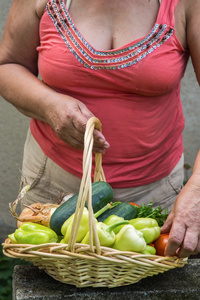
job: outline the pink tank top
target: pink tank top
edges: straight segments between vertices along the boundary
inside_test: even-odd
[[[40,23],[40,35],[41,43],[38,48],[39,56],[39,72],[44,82],[59,92],[77,98],[85,104],[101,122],[103,133],[110,144],[110,147],[103,156],[103,166],[107,182],[114,188],[123,188],[144,185],[160,179],[168,175],[179,160],[183,152],[182,133],[184,126],[184,120],[180,98],[180,81],[184,74],[189,54],[184,50],[176,36],[174,28],[174,12],[179,0],[162,0],[155,24],[147,35],[117,49],[105,51],[98,50],[91,46],[78,30],[71,17],[63,0],[50,0],[47,4],[46,9]],[[33,135],[46,155],[67,171],[82,178],[82,151],[73,148],[59,139],[49,125],[36,120],[31,120],[31,130]]]

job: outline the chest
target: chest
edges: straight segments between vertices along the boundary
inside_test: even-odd
[[[143,38],[145,31],[141,31],[139,38],[135,35],[127,36],[127,41],[123,34],[119,32],[117,22],[99,18],[87,17],[84,22],[78,17],[76,25],[76,19],[81,10],[77,9],[77,14],[72,15],[68,13],[62,1],[53,0],[48,3],[48,8],[41,21],[40,28],[40,36],[41,44],[38,48],[39,54],[39,70],[43,79],[48,85],[56,87],[60,91],[63,87],[74,90],[75,87],[79,87],[83,84],[84,91],[90,91],[91,87],[96,91],[110,90],[127,92],[132,94],[149,95],[159,95],[167,92],[177,86],[184,71],[187,59],[186,54],[177,40],[171,27],[165,23],[166,18],[160,18],[158,24],[146,28],[148,34]],[[114,21],[117,13],[112,15]],[[158,10],[154,17],[157,18]],[[117,74],[117,76],[109,76],[113,74]],[[133,22],[130,28],[134,27]],[[55,86],[55,77],[57,81]],[[154,24],[155,20],[151,19]],[[123,25],[119,20],[119,24]]]
[[[105,0],[84,0],[80,1],[76,0],[72,0],[69,10],[71,16],[79,31],[85,38],[95,49],[102,50],[115,49],[141,38],[148,34],[156,22],[160,7],[160,0],[126,0],[122,1],[118,0],[110,0],[109,2]],[[174,13],[176,34],[180,42],[184,48],[187,48],[187,44],[185,30],[185,18],[183,0],[180,0]]]
[[[144,0],[137,1],[123,0],[125,1],[113,0],[108,1],[102,0],[81,0],[83,1],[72,0],[69,10],[71,16],[78,29],[88,42],[96,49],[106,50],[120,47],[130,42],[138,39],[146,35],[151,29],[155,23],[159,9],[159,0],[152,0],[148,1]]]

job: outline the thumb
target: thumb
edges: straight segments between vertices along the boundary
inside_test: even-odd
[[[175,212],[171,211],[164,224],[161,228],[161,233],[169,233],[171,229],[174,217],[174,213]]]

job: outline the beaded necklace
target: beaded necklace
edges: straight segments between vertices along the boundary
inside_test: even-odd
[[[174,31],[173,28],[166,24],[160,24],[156,23],[150,32],[143,38],[136,42],[135,41],[117,49],[103,51],[97,50],[88,43],[77,29],[66,7],[64,0],[50,0],[47,4],[47,12],[53,22],[56,29],[71,52],[83,66],[94,70],[109,69],[109,70],[122,69],[136,64],[157,49],[171,37]]]

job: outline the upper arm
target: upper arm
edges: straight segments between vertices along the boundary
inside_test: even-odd
[[[200,30],[199,32],[200,24],[200,0],[190,0],[192,1],[187,1],[188,5],[186,9],[187,31],[187,40],[192,60],[197,79],[199,84],[200,84]]]
[[[40,18],[38,14],[38,0],[13,0],[6,23],[4,32],[0,47],[0,64],[15,63],[22,65],[30,70],[33,74],[37,75],[37,59],[38,55],[36,49],[39,44],[39,26]],[[40,0],[39,0],[41,2],[45,2]]]

